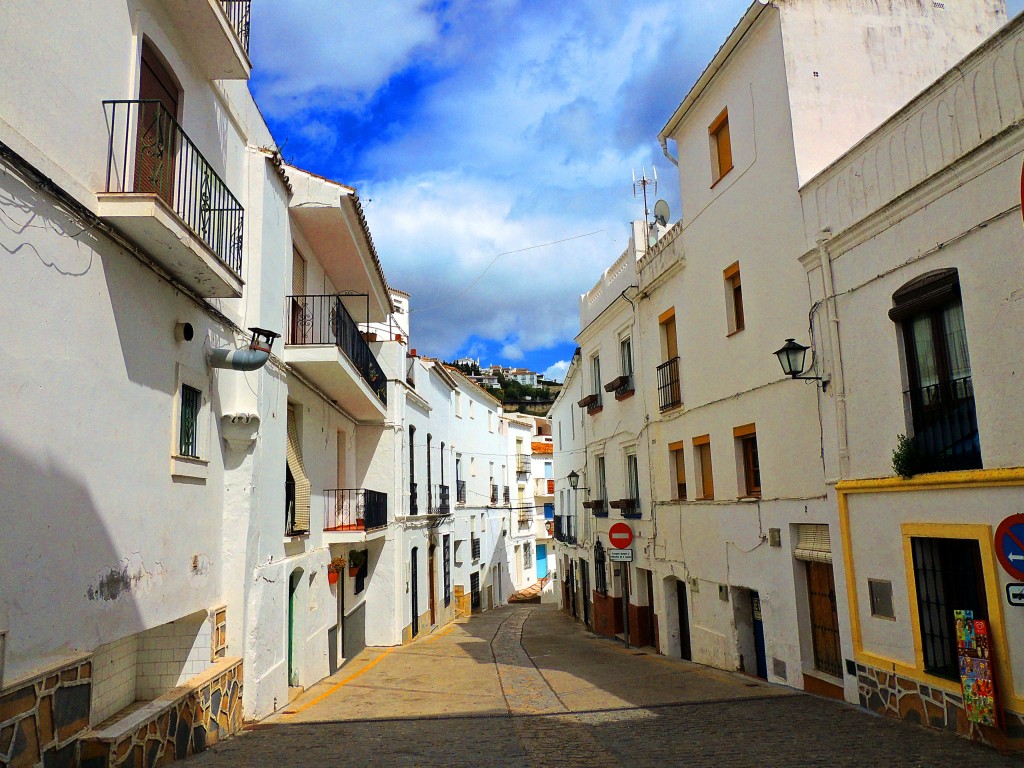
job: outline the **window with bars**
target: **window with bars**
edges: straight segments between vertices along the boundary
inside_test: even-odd
[[[444,603],[446,607],[450,605],[451,601],[451,535],[443,535],[443,577]]]
[[[481,605],[480,586],[480,576],[478,571],[470,574],[471,607],[473,609],[479,609]]]
[[[198,389],[182,383],[180,402],[179,435],[179,455],[199,458],[199,416],[202,404],[202,392]]]
[[[952,680],[959,680],[956,629],[953,610],[972,610],[976,619],[989,619],[979,544],[977,540],[942,538],[911,537],[915,586],[925,671]]]
[[[607,575],[605,557],[605,550],[599,539],[595,544],[594,551],[595,585],[595,590],[603,594],[607,594]]]
[[[523,564],[525,570],[533,567],[533,546],[530,542],[523,545]]]

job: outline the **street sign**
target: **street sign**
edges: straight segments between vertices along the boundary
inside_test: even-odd
[[[626,523],[619,522],[614,524],[610,527],[608,536],[612,547],[619,549],[624,549],[629,548],[633,541],[634,536],[630,527]]]
[[[1010,583],[1006,585],[1006,594],[1008,603],[1013,606],[1020,606],[1024,607],[1024,583]]]
[[[1005,571],[1018,580],[1024,580],[1024,514],[1020,513],[1009,516],[1003,520],[998,527],[995,534],[995,547],[997,556]]]
[[[612,562],[633,562],[633,549],[613,549],[609,551],[609,560]]]

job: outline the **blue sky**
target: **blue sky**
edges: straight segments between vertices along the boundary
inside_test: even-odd
[[[411,341],[420,353],[447,358],[465,355],[557,374],[571,356],[578,327],[578,299],[627,245],[629,220],[642,218],[642,204],[632,196],[631,172],[656,165],[662,181],[658,192],[678,215],[678,176],[661,154],[656,135],[748,5],[748,0],[578,0],[566,4],[535,0],[261,0],[253,5],[253,91],[285,156],[291,162],[358,188],[389,283],[412,294]],[[1021,11],[1024,0],[1008,2],[1011,15]]]

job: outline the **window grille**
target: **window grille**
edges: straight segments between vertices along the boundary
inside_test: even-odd
[[[202,395],[201,391],[183,383],[181,390],[179,445],[179,455],[199,458],[199,442],[198,435],[199,415],[202,403]]]
[[[451,601],[451,539],[450,535],[443,535],[443,575],[444,603],[446,607],[450,605]]]

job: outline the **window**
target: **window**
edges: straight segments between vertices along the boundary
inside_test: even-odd
[[[891,581],[885,580],[868,579],[868,583],[871,615],[878,618],[895,619]]]
[[[683,441],[669,443],[670,461],[674,487],[673,488],[673,499],[686,499],[686,480],[684,456],[684,446]]]
[[[592,394],[596,399],[592,404],[588,406],[588,411],[602,407],[601,391],[602,391],[600,360],[599,355],[594,355],[591,359]]]
[[[730,133],[729,128],[728,112],[727,107],[717,116],[708,129],[709,134],[712,174],[712,186],[733,168]]]
[[[975,619],[988,620],[987,605],[978,540],[912,537],[911,541],[915,584],[925,671],[954,680],[959,680],[956,628],[953,615],[953,610],[972,610]]]
[[[363,549],[362,552],[361,563],[356,574],[354,584],[354,594],[360,594],[365,588],[365,581],[368,575],[369,563],[368,550]]]
[[[474,401],[471,399],[469,399],[468,408],[470,420],[475,418],[474,413]]]
[[[418,515],[418,498],[415,468],[415,426],[410,425],[408,430],[409,438],[409,490],[410,496],[409,515]]]
[[[634,391],[632,350],[631,337],[627,336],[619,340],[619,345],[620,367],[620,377],[615,392],[617,398],[623,398]]]
[[[640,497],[638,467],[637,457],[635,453],[627,453],[626,460],[627,497],[633,500],[634,504],[632,511],[638,514],[641,508],[640,501]]]
[[[598,498],[607,504],[608,498],[606,475],[605,456],[599,456],[595,458],[596,466],[597,488]]]
[[[965,323],[957,271],[951,268],[925,274],[902,287],[893,295],[894,307],[888,314],[902,328],[908,386],[903,396],[912,418],[913,467],[917,472],[977,469],[982,467],[982,460]]]
[[[741,488],[743,497],[761,497],[761,487],[756,432],[754,423],[742,426],[734,428],[733,433],[736,440],[738,453],[738,464],[742,469]]]
[[[710,440],[709,435],[704,435],[693,439],[696,466],[700,479],[700,486],[697,498],[704,500],[714,499],[714,488]]]
[[[528,542],[523,545],[523,564],[525,570],[533,567],[533,545]]]
[[[744,329],[744,314],[739,263],[735,262],[723,271],[725,288],[728,328],[729,335],[736,333]]]
[[[286,502],[286,535],[308,534],[310,525],[310,508],[311,484],[305,471],[302,454],[298,421],[298,410],[290,405],[287,410],[286,478],[285,498]]]
[[[487,411],[487,415],[488,429],[490,432],[494,432],[493,413],[489,408]]]
[[[456,390],[455,395],[455,414],[457,418],[462,418],[462,393]]]
[[[449,606],[451,602],[451,536],[447,534],[443,536],[443,573],[444,605]]]
[[[475,572],[470,575],[471,604],[471,608],[477,610],[481,607],[480,579],[479,572]]]
[[[678,352],[674,308],[670,308],[659,316],[659,323],[662,352],[664,362],[657,369],[659,400],[659,406],[662,411],[677,406],[681,403],[681,394]]]
[[[202,391],[183,383],[181,388],[179,428],[179,454],[183,456],[199,458],[199,417],[202,404]]]

